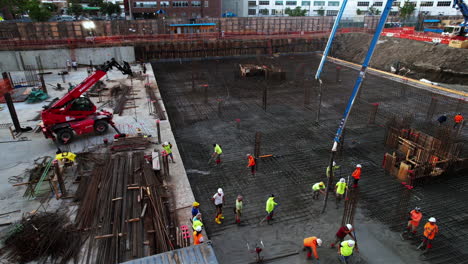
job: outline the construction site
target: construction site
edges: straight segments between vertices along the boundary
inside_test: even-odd
[[[0,115],[0,200],[0,263],[317,263],[468,263],[468,252],[465,245],[468,227],[466,208],[468,177],[468,135],[462,118],[468,109],[468,49],[442,43],[434,44],[416,33],[409,37],[395,37],[396,29],[382,30],[386,17],[366,16],[360,24],[343,23],[338,29],[334,27],[334,17],[204,19],[197,33],[182,33],[172,27],[188,27],[179,20],[97,21],[92,35],[77,22],[37,23],[32,28],[20,23],[0,24],[0,69],[2,73]],[[340,249],[330,247],[339,228],[348,224],[353,226],[354,252],[348,260]],[[421,251],[425,225],[435,217],[439,231],[426,249]],[[412,237],[405,235],[410,212],[417,207],[422,211],[421,223]],[[304,251],[304,238],[319,237],[317,256]],[[193,215],[194,201],[201,215],[203,243],[195,243],[197,214]],[[335,185],[341,178],[347,185],[343,200],[337,200]],[[243,199],[242,214],[237,222],[236,200],[240,194]],[[276,203],[273,216],[264,205],[273,195]],[[326,186],[315,200],[313,185],[324,182]],[[221,215],[214,203],[221,192],[224,198]],[[353,179],[355,170],[362,167],[359,183]],[[246,155],[255,159],[253,169]]]

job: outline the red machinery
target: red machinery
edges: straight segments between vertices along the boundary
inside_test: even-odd
[[[106,72],[114,67],[118,69],[124,74],[132,75],[131,68],[127,62],[122,66],[113,59],[107,62],[62,98],[43,110],[41,114],[43,123],[41,127],[46,138],[50,138],[54,140],[58,139],[61,144],[68,144],[73,139],[74,134],[79,135],[94,132],[97,134],[103,134],[108,130],[108,126],[111,125],[119,135],[120,133],[112,121],[113,113],[103,110],[97,111],[96,106],[87,98],[81,96],[104,76]]]

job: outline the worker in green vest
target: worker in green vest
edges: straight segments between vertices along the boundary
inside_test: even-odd
[[[336,166],[336,162],[334,160],[332,164],[334,165],[332,167],[333,171],[333,175],[336,175],[335,171],[341,167],[337,165]],[[328,179],[330,176],[330,166],[327,166],[326,171],[326,175]]]
[[[199,227],[203,227],[202,219],[201,217],[201,213],[198,213],[192,220],[192,226],[193,230],[196,230],[198,226]]]
[[[318,182],[320,183],[316,183],[312,186],[313,192],[313,196],[312,198],[316,200],[319,198],[319,194],[321,193],[325,195],[325,188],[326,188],[324,183],[322,182]]]
[[[268,199],[266,203],[266,210],[267,214],[266,219],[267,219],[267,223],[270,224],[270,220],[274,219],[273,218],[275,206],[276,206],[279,204],[274,201],[275,198],[274,194],[271,194],[271,195]]]
[[[344,196],[345,192],[347,188],[347,184],[345,179],[343,178],[341,178],[338,183],[336,183],[335,187],[336,205],[336,209],[340,208],[339,207],[339,204]]]
[[[343,241],[343,242],[339,244],[338,251],[338,253],[342,261],[347,264],[349,259],[353,253],[353,252],[355,245],[355,241],[353,240],[346,240],[348,241]]]
[[[163,148],[166,152],[168,156],[170,156],[172,162],[175,163],[172,152],[172,147],[171,143],[167,142],[164,142],[162,145]]]
[[[215,161],[218,166],[221,162],[221,155],[223,151],[222,150],[219,144],[213,144],[214,149],[214,153],[212,155],[214,158],[216,155],[216,159]]]

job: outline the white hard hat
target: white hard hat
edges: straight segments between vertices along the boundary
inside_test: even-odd
[[[223,194],[223,192],[222,188],[218,188],[218,192],[219,194]]]
[[[246,154],[247,158],[248,157],[252,154]]]
[[[336,166],[336,162],[334,160],[332,164],[334,165],[332,166]]]
[[[197,226],[195,230],[198,232],[201,232],[202,228],[201,226]]]
[[[164,145],[168,145],[168,142],[167,141],[162,144]]]
[[[421,211],[421,208],[419,207],[415,207],[416,212],[417,211]]]
[[[361,164],[357,164],[356,166],[357,168],[361,168],[362,167]]]
[[[322,241],[319,237],[317,240],[318,247],[319,246],[323,245],[322,244]]]
[[[355,245],[355,241],[353,240],[349,240],[347,241],[348,245],[348,246],[353,247]]]
[[[345,182],[345,178],[341,178],[340,181],[341,182]]]
[[[347,230],[351,230],[353,228],[351,224],[346,224],[346,227],[349,229]]]
[[[430,217],[429,220],[429,222],[435,223],[436,221],[436,219],[434,217]]]

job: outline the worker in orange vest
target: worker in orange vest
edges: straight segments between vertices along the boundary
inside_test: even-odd
[[[432,248],[432,242],[437,234],[438,234],[439,230],[438,226],[434,223],[436,223],[436,219],[434,217],[430,217],[428,221],[429,222],[425,224],[424,229],[424,237],[422,242],[418,247],[417,249],[428,250]]]
[[[193,235],[194,245],[196,245],[200,244],[204,242],[204,240],[203,236],[201,232],[202,230],[201,226],[198,226],[194,232],[193,231]]]
[[[251,174],[254,175],[255,175],[255,171],[256,163],[255,159],[251,154],[247,154],[248,162],[247,168],[248,167],[252,168],[251,169]]]
[[[322,244],[322,240],[319,238],[312,236],[314,237],[309,237],[304,239],[303,244],[304,248],[302,249],[307,251],[307,258],[311,258],[312,256],[312,251],[316,260],[319,260],[319,257],[317,251],[317,247],[320,247]]]
[[[353,186],[354,188],[358,187],[358,181],[360,180],[361,172],[361,168],[362,168],[361,164],[358,164],[357,163],[356,168],[352,174],[353,179],[354,177]]]
[[[415,207],[412,211],[409,212],[409,219],[406,230],[403,232],[402,237],[402,239],[404,235],[408,234],[410,238],[414,237],[416,235],[417,229],[419,225],[422,218],[422,215],[421,210],[419,207]]]
[[[455,128],[463,122],[464,118],[461,114],[462,113],[457,113],[459,114],[455,115],[454,120],[454,127],[452,128]]]

